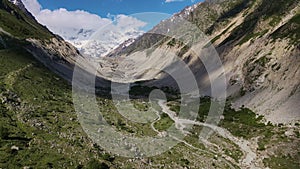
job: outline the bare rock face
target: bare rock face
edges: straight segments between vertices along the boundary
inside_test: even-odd
[[[80,56],[80,55],[76,49],[67,43],[62,40],[55,38],[53,38],[48,41],[44,41],[36,39],[28,39],[26,40],[32,44],[26,47],[29,52],[38,60],[50,69],[63,77],[67,80],[71,82],[72,78],[72,74],[76,58]]]
[[[58,37],[54,37],[56,38],[52,38],[48,41],[43,41],[35,39],[28,39],[29,42],[31,42],[38,47],[42,48],[42,49],[48,53],[52,60],[53,59],[59,59],[69,61],[69,62],[73,60],[80,55],[79,51],[73,46],[69,43]]]
[[[234,106],[237,108],[244,106],[248,107],[260,114],[265,116],[268,120],[274,123],[285,123],[300,120],[300,88],[300,80],[299,57],[300,53],[299,46],[299,7],[300,5],[298,1],[291,1],[287,2],[283,1],[273,4],[266,0],[248,1],[218,1],[206,1],[186,9],[167,20],[162,22],[149,32],[140,37],[133,43],[127,47],[109,54],[115,58],[103,59],[99,61],[103,67],[101,70],[103,76],[108,78],[114,77],[125,80],[126,82],[147,81],[144,85],[168,86],[176,86],[174,82],[160,70],[172,66],[173,62],[172,56],[167,54],[174,53],[188,64],[197,79],[203,95],[209,95],[210,86],[203,82],[209,78],[217,79],[219,75],[208,75],[203,64],[199,63],[198,56],[194,53],[205,49],[207,44],[199,42],[190,46],[182,44],[179,39],[163,36],[160,34],[167,34],[175,28],[171,25],[182,19],[194,24],[210,39],[216,49],[223,64],[227,81],[227,96],[234,98]],[[183,24],[175,29],[180,31],[174,34],[184,36],[189,29]],[[165,51],[166,54],[160,51]]]

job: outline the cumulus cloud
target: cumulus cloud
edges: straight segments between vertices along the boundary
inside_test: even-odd
[[[62,8],[52,11],[47,9],[43,10],[42,10],[36,15],[37,19],[40,23],[44,24],[49,27],[52,28],[58,27],[67,29],[72,28],[92,29],[96,29],[106,24],[112,23],[111,22],[111,20],[104,18],[102,18],[97,15],[88,13],[88,12],[80,10],[74,11],[69,11],[63,8]]]
[[[55,10],[43,9],[37,0],[22,0],[27,10],[28,10],[34,15],[38,22],[46,26],[53,32],[59,35],[68,40],[74,38],[78,32],[82,31],[86,31],[86,36],[81,38],[88,38],[91,34],[99,29],[104,26],[112,23],[114,21],[110,18],[103,18],[95,14],[92,14],[83,10],[69,11],[66,9],[62,8]],[[129,29],[139,29],[147,24],[134,18],[129,16],[123,15],[117,15],[115,17],[117,24],[116,26],[121,27],[122,30]],[[80,37],[75,37],[79,39]]]
[[[138,27],[142,27],[146,25],[146,23],[139,20],[135,18],[129,16],[123,15],[117,15],[116,17],[117,25],[122,28],[129,27],[135,28]]]

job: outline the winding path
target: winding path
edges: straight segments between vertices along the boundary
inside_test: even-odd
[[[228,139],[240,147],[241,150],[245,153],[245,157],[241,160],[241,166],[245,167],[256,168],[254,164],[256,157],[256,153],[251,150],[250,146],[250,142],[241,138],[238,138],[234,136],[227,130],[223,128],[217,126],[190,120],[186,119],[180,119],[177,117],[175,112],[171,111],[164,100],[159,100],[158,103],[162,110],[164,112],[175,122],[176,126],[182,126],[178,129],[183,130],[186,125],[188,124],[202,126],[210,128],[216,132],[221,136]]]

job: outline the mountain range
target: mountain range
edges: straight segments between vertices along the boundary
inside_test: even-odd
[[[201,44],[203,40],[190,45],[183,45],[168,36],[180,37],[183,31],[189,31],[185,24],[195,25],[203,32],[215,47],[223,64],[225,74],[227,81],[227,95],[234,98],[234,105],[237,107],[246,106],[265,116],[269,120],[276,123],[282,123],[289,122],[299,119],[299,104],[297,104],[300,97],[299,92],[299,78],[293,78],[299,76],[299,7],[299,3],[292,1],[285,2],[279,1],[275,4],[271,4],[267,1],[247,1],[235,0],[231,1],[207,1],[187,8],[176,14],[168,20],[164,21],[158,25],[152,30],[137,39],[135,42],[124,49],[111,52],[109,56],[118,56],[114,60],[114,67],[118,67],[117,74],[107,69],[111,64],[105,65],[101,73],[105,74],[109,72],[105,77],[118,77],[118,72],[127,72],[120,75],[122,80],[135,81],[144,81],[153,80],[150,85],[167,86],[177,86],[169,77],[161,77],[161,73],[156,69],[163,70],[171,65],[173,57],[158,56],[160,50],[178,54],[189,66],[194,73],[196,77],[203,95],[209,95],[209,84],[201,84],[208,76],[204,66],[200,67],[201,63],[196,59],[200,53],[193,49],[200,50],[206,47],[206,43]],[[180,33],[167,33],[171,29],[178,29]],[[215,81],[221,74],[209,80]],[[175,22],[183,23],[181,25]],[[151,51],[147,50],[151,47]]]

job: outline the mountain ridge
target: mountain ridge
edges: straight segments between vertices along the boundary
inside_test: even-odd
[[[292,108],[286,105],[294,104],[299,97],[299,81],[295,79],[290,79],[291,84],[280,81],[281,76],[287,78],[286,74],[299,76],[299,68],[296,63],[299,63],[299,40],[297,30],[299,30],[299,4],[295,1],[280,1],[274,4],[264,0],[249,1],[247,0],[237,0],[235,1],[206,1],[195,5],[194,8],[187,8],[167,20],[163,21],[149,32],[138,38],[135,42],[124,49],[112,52],[107,56],[114,56],[114,58],[124,58],[134,62],[136,54],[142,55],[145,49],[149,48],[167,50],[172,49],[184,60],[190,60],[191,55],[195,59],[191,51],[191,46],[182,47],[176,45],[176,41],[173,42],[172,38],[164,36],[170,30],[167,25],[171,25],[178,18],[183,18],[195,25],[204,32],[215,46],[224,65],[227,79],[228,87],[227,91],[230,96],[235,98],[234,104],[237,108],[243,106],[249,107],[265,117],[274,123],[288,123],[292,121],[296,121],[300,118],[297,105]],[[154,81],[145,83],[145,85],[173,86],[171,79],[158,77],[159,72],[154,71],[149,74],[149,70],[139,67],[136,72],[133,71],[134,76],[146,81],[156,79]],[[189,62],[189,66],[195,73],[199,81],[207,76],[204,70],[199,70],[199,63],[195,63]],[[115,59],[115,64],[132,65],[137,65],[140,63],[122,63],[125,59]],[[151,59],[143,60],[149,65],[159,65],[159,63],[151,62]],[[275,92],[273,87],[269,87],[271,84],[282,90],[281,93]],[[284,69],[288,70],[283,74],[277,75],[282,72],[274,69]],[[209,91],[209,88],[200,85],[199,87]],[[156,57],[150,53],[147,58]],[[277,102],[272,100],[276,94]],[[159,60],[160,63],[168,60],[166,59]],[[282,32],[286,35],[283,36],[278,32]],[[204,91],[203,95],[209,94]],[[289,37],[283,40],[282,37]],[[280,113],[285,110],[285,114]],[[272,109],[269,107],[277,107]]]

